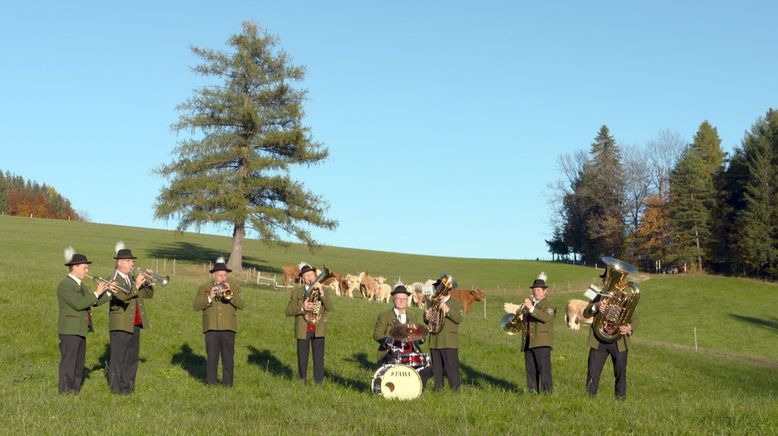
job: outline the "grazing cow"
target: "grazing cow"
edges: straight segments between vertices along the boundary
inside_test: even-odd
[[[298,266],[292,265],[283,265],[282,268],[284,286],[289,287],[300,281],[299,280],[299,274],[300,270]]]
[[[469,310],[474,304],[477,301],[482,301],[485,295],[483,291],[479,289],[472,290],[462,289],[452,289],[449,293],[452,297],[457,299],[461,301],[464,307],[464,313],[467,314]]]
[[[368,272],[361,272],[359,275],[360,290],[364,298],[369,299],[367,300],[372,301],[377,287],[377,284],[374,278],[370,276]]]
[[[425,310],[427,305],[427,299],[425,296],[423,289],[423,284],[419,282],[416,282],[406,287],[411,293],[411,306],[415,306]]]
[[[376,292],[376,301],[388,303],[389,302],[389,298],[391,291],[391,286],[385,283],[381,283],[377,285]]]
[[[359,289],[360,286],[359,277],[351,274],[347,274],[343,279],[341,283],[342,295],[348,295],[349,298],[353,298],[353,291]]]
[[[342,281],[342,276],[331,270],[332,276],[323,281],[322,285],[329,288],[333,289],[337,296],[341,296],[341,289],[340,285]],[[317,269],[317,273],[319,272]]]
[[[587,301],[576,299],[572,299],[568,301],[566,307],[565,322],[569,328],[576,331],[580,329],[580,324],[590,324],[593,322],[593,318],[585,318],[583,315],[584,310],[589,303]]]

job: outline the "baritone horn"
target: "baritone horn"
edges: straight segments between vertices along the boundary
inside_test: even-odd
[[[135,272],[142,275],[146,278],[146,284],[149,285],[153,284],[154,282],[159,283],[164,288],[169,282],[169,276],[164,276],[154,273],[152,270],[144,268],[135,268]]]
[[[333,276],[332,272],[325,266],[323,266],[321,271],[309,289],[308,293],[305,297],[305,302],[311,302],[313,305],[311,311],[305,311],[304,316],[305,321],[311,324],[317,324],[322,318],[324,312],[321,299],[322,295],[318,288],[312,286],[322,283],[329,278]]]

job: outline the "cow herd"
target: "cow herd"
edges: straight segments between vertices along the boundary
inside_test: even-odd
[[[332,272],[332,276],[323,281],[323,285],[334,292],[338,296],[355,298],[355,294],[369,301],[389,303],[392,288],[383,276],[371,276],[368,272],[364,271],[357,274],[350,274],[342,275],[336,272]],[[579,330],[581,324],[592,324],[592,318],[585,318],[582,313],[589,302],[571,298],[566,305],[565,322],[568,327],[573,330]],[[404,285],[411,292],[410,305],[425,309],[434,293],[433,283],[436,281],[431,279],[424,282],[416,282]],[[449,294],[462,302],[466,314],[475,303],[484,299],[485,295],[482,290],[454,289]],[[284,265],[282,269],[285,286],[291,286],[299,282],[299,265]]]
[[[388,284],[385,276],[372,276],[366,271],[355,274],[348,274],[344,275],[331,271],[332,275],[323,281],[322,285],[331,290],[338,296],[355,298],[355,294],[369,301],[389,303],[392,286]],[[434,286],[435,280],[430,279],[424,282],[416,282],[404,285],[411,293],[409,305],[425,309],[434,293]],[[473,290],[455,289],[450,291],[451,295],[463,302],[466,313],[476,301],[482,301],[485,293],[479,289]],[[299,283],[299,265],[284,265],[282,269],[285,287]]]

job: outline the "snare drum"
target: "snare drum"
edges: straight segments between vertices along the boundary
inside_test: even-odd
[[[423,368],[429,365],[429,359],[427,354],[423,353],[408,353],[399,356],[399,363],[402,364],[407,365],[413,368]]]
[[[382,396],[388,399],[397,399],[404,400],[413,399],[421,395],[422,389],[421,379],[417,371],[411,367],[400,364],[384,365],[375,372],[372,381],[372,390],[374,394]]]

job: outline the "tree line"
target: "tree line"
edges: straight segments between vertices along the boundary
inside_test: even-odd
[[[692,141],[687,144],[678,133],[665,130],[643,146],[620,146],[605,125],[600,128],[588,153],[582,150],[559,157],[562,178],[552,186],[553,234],[546,244],[555,259],[594,263],[602,256],[612,256],[626,260],[647,271],[657,271],[672,268],[778,279],[778,112],[770,108],[763,117],[758,118],[731,155],[723,151],[717,129],[706,120],[701,123]]]
[[[57,192],[53,187],[28,180],[7,171],[4,173],[0,170],[0,213],[9,215],[30,216],[41,218],[66,219],[80,221],[86,221],[84,214],[77,213],[71,205],[70,201]]]

